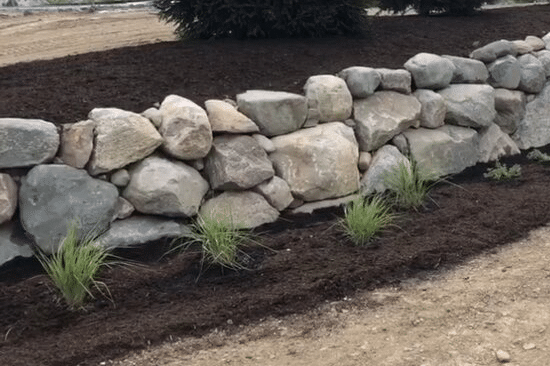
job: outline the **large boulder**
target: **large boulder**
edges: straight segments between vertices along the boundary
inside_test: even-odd
[[[540,38],[535,36],[530,35],[525,38],[525,42],[526,42],[532,47],[534,51],[538,51],[544,49],[546,45],[543,39]]]
[[[495,90],[495,107],[497,114],[494,121],[501,129],[505,133],[511,135],[516,131],[518,125],[525,115],[526,97],[524,92],[516,90],[511,90],[500,88]]]
[[[452,61],[437,55],[428,53],[419,53],[408,60],[404,65],[404,66],[411,74],[417,88],[422,89],[441,89],[447,87],[452,80],[455,67]]]
[[[447,110],[445,121],[450,124],[469,127],[478,128],[490,125],[495,118],[496,114],[494,96],[494,90],[491,86],[474,84],[453,84],[438,93],[445,99]]]
[[[59,146],[59,137],[55,124],[41,120],[31,119],[7,118],[0,118],[0,168],[25,167],[36,165],[51,161],[55,156]]]
[[[403,132],[408,145],[407,149],[411,156],[417,163],[419,168],[431,176],[438,177],[444,176],[461,172],[466,168],[475,165],[479,159],[479,134],[474,130],[469,128],[449,125],[446,125],[438,129],[409,129]]]
[[[242,135],[222,135],[214,139],[212,148],[206,159],[205,170],[210,182],[211,188],[217,190],[243,190],[251,188],[262,182],[273,177],[275,173],[272,164],[264,150],[253,137]]]
[[[338,76],[344,79],[352,96],[355,98],[365,98],[373,94],[380,84],[381,80],[380,74],[375,69],[367,67],[356,66],[347,68],[341,71]]]
[[[253,120],[259,127],[261,133],[267,136],[275,136],[289,133],[297,130],[301,128],[305,122],[308,113],[307,100],[304,96],[285,92],[281,92],[257,90],[250,90],[237,96],[238,110]]]
[[[520,81],[518,89],[528,93],[533,93],[535,94],[540,93],[544,86],[546,81],[546,72],[543,64],[537,57],[531,54],[526,54],[519,57],[518,59],[520,66]]]
[[[90,177],[85,170],[78,169],[63,165],[39,165],[31,169],[22,180],[19,194],[20,208],[20,217],[23,227],[39,247],[47,253],[51,253],[57,250],[59,243],[67,233],[69,226],[77,221],[80,236],[93,232],[99,234],[108,228],[114,213],[117,202],[118,194],[117,188],[110,183]]]
[[[499,88],[516,89],[519,85],[521,78],[521,69],[519,61],[513,56],[509,55],[498,59],[488,65],[488,70],[490,75],[488,83],[495,88]]]
[[[512,136],[513,139],[520,149],[524,150],[533,147],[541,147],[550,143],[550,128],[548,111],[550,110],[550,82],[547,82],[540,94],[537,95],[535,99],[527,104],[524,118],[519,122],[517,130]]]
[[[475,59],[453,56],[444,55],[443,57],[449,60],[454,64],[455,68],[453,73],[453,77],[450,83],[455,83],[459,84],[464,83],[484,83],[488,80],[489,74],[487,68],[483,62]]]
[[[59,157],[65,164],[77,168],[84,168],[88,162],[93,151],[93,147],[95,122],[91,120],[87,120],[72,124],[64,124],[62,130]]]
[[[418,127],[421,113],[421,104],[414,96],[406,95],[392,91],[381,91],[367,98],[354,101],[354,119],[356,123],[356,132],[361,151],[371,151],[376,150],[382,146],[396,135],[408,128],[412,126]]]
[[[316,75],[308,78],[304,87],[304,90],[308,105],[308,116],[312,113],[317,116],[319,122],[324,122],[343,121],[347,119],[351,116],[353,103],[351,94],[347,86],[345,81],[341,78],[331,75]]]
[[[544,51],[540,51],[535,54],[536,56],[542,64],[544,68],[545,72],[547,78],[550,77],[550,51],[548,50],[542,50]]]
[[[338,122],[332,122],[289,134],[275,137],[272,140],[276,149],[270,156],[278,176],[284,179],[289,185],[293,196],[305,201],[313,201],[344,196],[354,192],[359,188],[359,173],[357,165],[359,152],[357,142],[352,128]]]
[[[517,50],[515,45],[513,42],[506,40],[500,40],[488,44],[482,47],[475,50],[470,54],[470,58],[482,61],[486,63],[489,63],[494,61],[498,58],[508,55],[517,56]]]
[[[96,108],[91,111],[88,117],[95,122],[96,126],[94,131],[95,135],[95,144],[91,159],[88,168],[90,174],[96,175],[118,169],[136,161],[140,160],[149,155],[158,147],[162,144],[163,140],[153,124],[147,119],[138,114],[114,108]]]
[[[240,133],[252,133],[259,132],[258,126],[249,118],[237,110],[233,105],[221,100],[205,100],[205,106],[211,127],[213,132]]]
[[[204,196],[209,188],[208,182],[193,168],[180,161],[173,161],[157,156],[151,156],[136,164],[130,170],[130,181],[122,195],[141,213],[167,216],[172,217],[190,217],[196,215]]]
[[[211,128],[206,111],[195,103],[185,98],[175,95],[169,95],[162,102],[159,110],[162,115],[162,123],[159,129],[160,133],[164,139],[163,150],[168,154],[180,160],[189,160],[202,158],[206,156],[210,150],[213,137]]]
[[[110,229],[98,238],[97,243],[108,249],[121,248],[129,248],[153,242],[164,239],[177,239],[188,235],[192,232],[187,226],[174,220],[151,216],[136,216],[124,220],[120,220],[112,223]]]
[[[395,69],[379,68],[375,71],[380,75],[380,83],[379,88],[380,90],[393,91],[406,94],[410,94],[412,86],[412,77],[410,72],[406,70],[402,69]]]
[[[447,109],[446,108],[446,104],[444,98],[440,94],[428,89],[418,89],[412,94],[418,99],[421,104],[420,127],[435,128],[441,127],[444,123]]]
[[[515,143],[510,136],[502,131],[499,126],[495,124],[492,124],[488,127],[484,128],[479,132],[480,138],[479,147],[480,145],[480,152],[479,161],[484,163],[497,160],[501,157],[506,156],[520,154],[520,151]]]
[[[361,192],[366,195],[374,193],[383,193],[389,188],[387,183],[390,175],[393,174],[400,164],[404,164],[405,166],[410,168],[410,162],[398,149],[398,148],[392,145],[385,145],[375,152],[369,168],[361,180]]]
[[[9,221],[13,216],[16,210],[17,206],[18,187],[14,181],[9,174],[0,173],[0,224]]]
[[[0,266],[19,256],[24,257],[30,257],[33,255],[32,242],[22,235],[17,235],[16,223],[12,222],[8,222],[0,225]]]
[[[206,201],[200,209],[200,216],[229,223],[238,228],[249,229],[257,227],[263,224],[270,223],[276,221],[279,216],[279,211],[271,206],[262,195],[251,191],[226,191],[219,195]]]

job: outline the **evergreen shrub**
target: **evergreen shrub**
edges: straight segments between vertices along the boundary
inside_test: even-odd
[[[400,12],[404,11],[409,7],[413,7],[420,15],[428,15],[432,13],[445,13],[453,15],[470,15],[480,8],[482,4],[486,2],[482,0],[379,0],[380,8],[387,10],[391,10],[395,12]]]

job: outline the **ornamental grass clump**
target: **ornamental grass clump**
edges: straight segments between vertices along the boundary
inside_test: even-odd
[[[43,252],[39,252],[37,257],[49,277],[69,307],[74,310],[83,308],[88,297],[93,298],[92,287],[94,287],[102,293],[102,288],[108,292],[107,286],[96,279],[100,269],[106,265],[106,261],[109,255],[107,249],[95,243],[95,236],[89,234],[80,239],[78,233],[78,226],[75,222],[69,226],[67,234],[58,248],[51,256],[47,256]]]
[[[376,195],[369,198],[362,197],[351,202],[345,209],[345,214],[339,223],[346,234],[356,245],[366,245],[376,234],[389,225],[391,225],[395,217],[389,206],[380,195]]]
[[[402,161],[387,174],[385,178],[385,182],[389,191],[389,196],[396,206],[403,209],[416,209],[423,205],[427,197],[430,190],[435,183],[435,179],[430,175],[421,170],[417,163],[414,159],[410,159],[410,165],[406,161]]]

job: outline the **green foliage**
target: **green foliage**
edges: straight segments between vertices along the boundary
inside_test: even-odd
[[[73,309],[77,309],[82,308],[88,296],[93,298],[91,290],[94,286],[101,292],[100,286],[108,290],[104,284],[96,280],[99,271],[105,264],[106,259],[109,255],[107,251],[104,247],[95,244],[93,234],[86,235],[83,239],[79,239],[78,230],[78,226],[75,222],[69,226],[67,235],[62,242],[56,252],[49,257],[42,252],[38,253],[37,257],[48,275],[68,305]]]
[[[396,216],[390,212],[390,208],[380,195],[375,195],[369,199],[362,197],[351,202],[345,209],[345,217],[338,222],[348,237],[357,245],[366,245],[374,235],[392,223]]]
[[[391,10],[395,12],[401,12],[406,10],[407,8],[412,7],[420,14],[425,15],[435,12],[439,13],[441,12],[456,15],[471,15],[476,10],[480,8],[485,1],[483,0],[379,0],[380,7],[385,10]]]
[[[485,174],[484,172],[484,177],[492,180],[499,181],[506,181],[511,180],[517,178],[521,176],[521,165],[516,164],[511,167],[507,167],[506,164],[502,164],[497,160],[494,168],[489,168]]]
[[[535,149],[533,150],[527,154],[527,159],[536,161],[540,163],[549,163],[550,161],[550,155],[543,153],[539,150]]]
[[[434,177],[422,171],[415,160],[411,158],[409,164],[402,160],[398,165],[393,168],[391,172],[386,175],[385,182],[390,192],[390,196],[396,206],[405,209],[415,209],[423,205],[435,180]]]
[[[358,35],[366,33],[367,29],[366,8],[375,4],[376,0],[219,0],[154,0],[153,4],[159,11],[160,19],[177,24],[177,32],[182,38],[201,39],[233,37],[238,38],[254,38],[297,37],[319,37],[327,35]]]

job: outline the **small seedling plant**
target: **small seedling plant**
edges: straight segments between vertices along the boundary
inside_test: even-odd
[[[398,208],[405,209],[416,209],[423,205],[431,188],[437,181],[430,175],[421,170],[417,162],[413,158],[406,161],[401,161],[385,176],[385,182],[389,191],[389,197]]]
[[[358,246],[367,245],[375,235],[393,222],[396,216],[391,212],[391,208],[380,195],[375,195],[367,198],[361,197],[351,202],[345,209],[345,215],[339,222],[339,224],[346,235]]]
[[[533,160],[540,163],[550,163],[550,155],[543,153],[539,150],[538,149],[534,149],[526,155],[529,160]]]
[[[72,223],[68,228],[67,234],[57,249],[50,257],[43,253],[45,252],[39,251],[37,257],[49,277],[59,292],[61,296],[72,310],[77,310],[83,308],[88,298],[93,298],[92,289],[95,288],[103,294],[109,292],[107,287],[104,283],[97,280],[98,273],[104,267],[109,256],[107,249],[102,246],[96,244],[94,235],[88,233],[84,238],[80,239],[78,233],[78,224]]]
[[[494,168],[489,168],[485,174],[484,172],[484,177],[492,180],[501,182],[505,181],[509,181],[521,177],[521,166],[517,164],[510,167],[504,164],[497,160]]]

